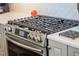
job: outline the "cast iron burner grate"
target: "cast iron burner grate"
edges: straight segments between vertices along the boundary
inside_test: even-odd
[[[49,33],[49,34],[58,32],[66,29],[74,27],[79,25],[79,21],[66,19],[62,18],[53,17],[41,15],[39,15],[34,17],[24,18],[25,19],[22,18],[18,20],[12,21],[8,21],[8,24],[10,24],[14,25],[12,24],[17,25],[21,27],[26,27],[30,28],[44,32]]]
[[[63,32],[58,35],[64,36],[70,38],[72,38],[74,41],[74,39],[79,37],[79,32],[71,30],[65,32]]]

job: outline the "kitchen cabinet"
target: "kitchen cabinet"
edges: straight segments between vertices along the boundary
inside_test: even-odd
[[[67,46],[61,43],[51,40],[49,40],[49,48],[50,46],[49,52],[49,56],[67,56]]]
[[[68,55],[71,56],[79,56],[79,49],[69,46],[68,47]]]
[[[5,34],[4,27],[4,25],[0,24],[0,56],[6,56],[7,54],[7,47]]]
[[[5,12],[9,12],[9,4],[7,3],[0,3],[0,14]]]
[[[79,49],[77,48],[72,47],[61,43],[57,42],[53,40],[49,40],[49,48],[50,46],[49,52],[49,56],[79,56]]]

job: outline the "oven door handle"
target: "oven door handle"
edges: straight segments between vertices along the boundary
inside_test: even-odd
[[[20,43],[13,40],[8,37],[7,36],[7,40],[8,40],[14,44],[15,44],[23,48],[27,49],[38,52],[42,53],[42,50],[31,47],[25,45]]]

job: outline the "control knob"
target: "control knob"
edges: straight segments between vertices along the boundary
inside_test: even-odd
[[[12,32],[12,28],[9,26],[5,28],[6,31],[11,32]]]
[[[33,36],[31,31],[28,36],[29,39],[33,39]]]
[[[38,42],[42,42],[41,38],[42,37],[38,36],[37,37]]]
[[[41,34],[38,30],[37,32],[37,40],[38,42],[42,42],[41,37],[40,33]]]

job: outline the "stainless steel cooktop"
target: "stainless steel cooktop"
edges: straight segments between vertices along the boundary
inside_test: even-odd
[[[48,33],[53,33],[57,32],[70,28],[74,27],[79,25],[79,21],[72,20],[60,18],[47,16],[41,15],[37,15],[39,16],[31,17],[27,17],[19,19],[17,19],[13,21],[8,21],[8,24],[17,25],[21,27],[26,27],[34,29]]]

